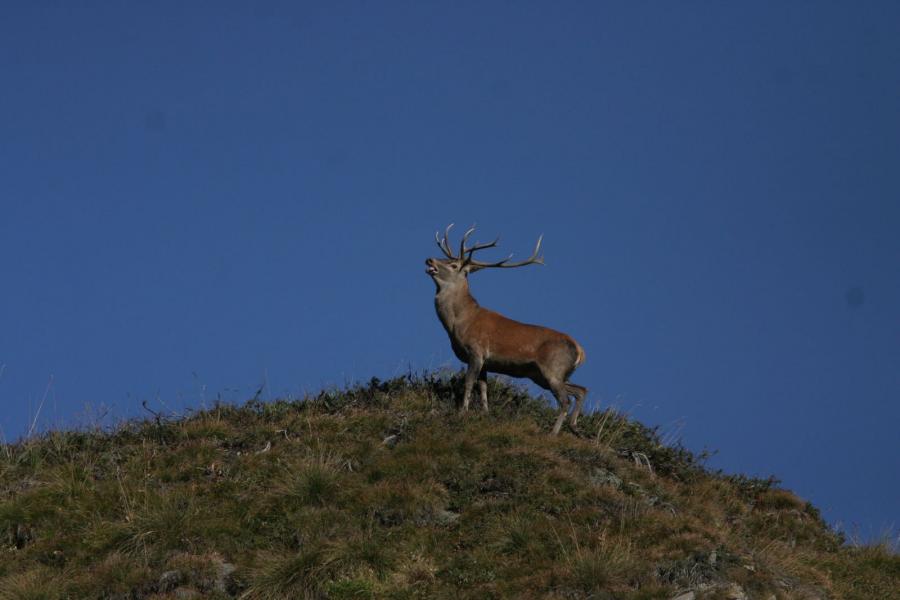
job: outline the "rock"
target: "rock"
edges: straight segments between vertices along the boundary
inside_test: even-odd
[[[9,545],[17,549],[23,549],[36,538],[31,527],[25,524],[19,523],[10,525],[8,531],[7,540]]]
[[[161,576],[158,583],[158,587],[161,592],[167,592],[172,590],[179,586],[184,581],[184,577],[181,571],[175,570],[165,571]]]
[[[508,483],[494,477],[490,477],[484,480],[483,480],[479,487],[480,492],[488,494],[503,494],[506,490]]]
[[[236,570],[236,568],[233,564],[226,562],[222,562],[217,565],[216,580],[214,584],[215,590],[220,592],[227,593],[229,585],[230,577]]]
[[[687,592],[679,595],[671,599],[672,600],[695,600],[695,594],[692,590]]]
[[[451,524],[460,518],[460,514],[445,509],[435,510],[429,509],[420,512],[413,521],[420,526],[426,526],[431,525],[446,526]]]
[[[609,470],[601,468],[595,468],[589,479],[592,484],[597,486],[610,485],[617,489],[621,489],[622,485],[622,479],[617,476]]]
[[[456,521],[460,516],[459,514],[452,511],[446,510],[440,510],[435,513],[433,518],[433,522],[439,525],[448,525]]]

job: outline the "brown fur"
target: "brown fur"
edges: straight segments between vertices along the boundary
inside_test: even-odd
[[[501,263],[490,265],[471,261],[471,251],[467,260],[463,245],[459,257],[451,257],[445,248],[450,248],[448,243],[442,247],[448,259],[426,259],[427,271],[436,284],[435,307],[440,320],[448,334],[455,355],[469,366],[466,375],[463,409],[468,410],[475,381],[479,383],[482,407],[488,410],[486,376],[488,371],[516,377],[526,377],[553,393],[560,405],[560,413],[553,427],[553,433],[558,434],[569,408],[569,395],[577,399],[570,421],[575,427],[587,393],[587,388],[567,382],[573,371],[584,362],[585,354],[580,345],[568,335],[545,327],[518,322],[493,311],[481,307],[470,293],[467,277],[469,273],[490,266],[506,266]]]

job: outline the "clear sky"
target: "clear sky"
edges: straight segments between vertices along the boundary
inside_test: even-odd
[[[518,319],[567,331],[585,347],[588,359],[572,379],[591,388],[591,406],[616,405],[697,449],[717,449],[712,466],[762,476],[774,474],[844,527],[872,537],[900,520],[900,2],[620,2],[138,3],[7,2],[0,18],[0,422],[7,440],[26,434],[37,414],[36,429],[141,414],[140,401],[176,412],[220,399],[240,402],[267,384],[263,397],[287,396],[415,370],[458,364],[436,317],[423,260],[438,253],[432,234],[450,222],[478,225],[481,242],[502,234],[501,251],[526,256],[542,232],[547,266],[474,274],[471,289],[482,304]]]

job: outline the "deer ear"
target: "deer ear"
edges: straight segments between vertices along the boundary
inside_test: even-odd
[[[471,273],[475,272],[482,269],[483,267],[469,263],[466,263],[462,268],[464,273],[468,274]]]

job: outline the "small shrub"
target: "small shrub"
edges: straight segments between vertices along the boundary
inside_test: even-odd
[[[50,569],[37,567],[33,569],[0,578],[0,600],[61,600],[66,597],[66,591],[59,575]]]
[[[308,598],[317,595],[329,581],[333,573],[333,565],[322,548],[313,546],[292,555],[282,556],[272,554],[260,556],[249,578],[248,587],[243,597],[249,600],[280,600],[286,598]]]

